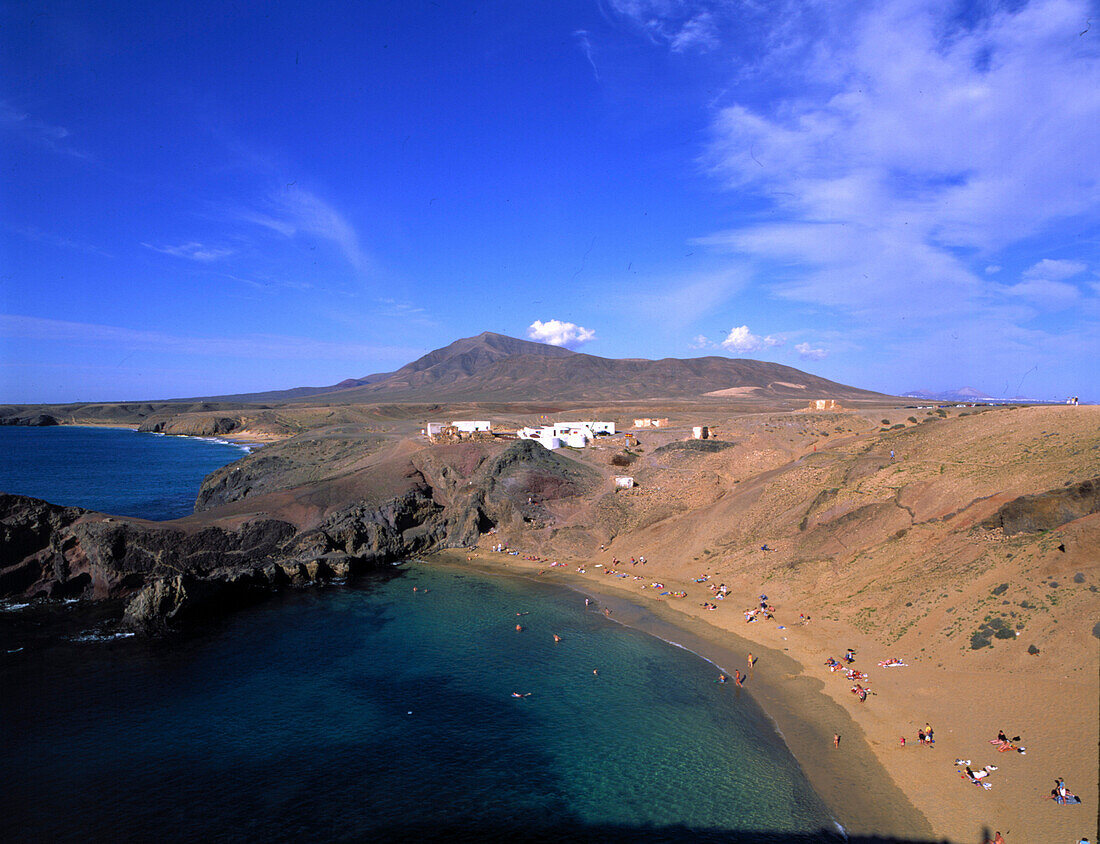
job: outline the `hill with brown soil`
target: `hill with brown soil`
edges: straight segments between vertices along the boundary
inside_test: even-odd
[[[398,402],[577,401],[695,398],[710,395],[804,402],[815,397],[851,400],[881,400],[884,395],[833,382],[786,366],[762,361],[711,356],[691,359],[610,359],[575,352],[559,347],[486,332],[435,350],[393,372],[354,378],[326,387],[301,387],[288,390],[181,400],[232,403],[305,403],[316,404]]]
[[[465,339],[423,357],[379,381],[315,396],[309,400],[334,400],[337,396],[348,401],[410,400],[525,401],[551,398],[570,401],[623,400],[697,397],[731,388],[749,390],[758,398],[808,400],[813,398],[882,399],[883,395],[832,382],[784,365],[753,360],[707,357],[692,359],[609,359],[488,333]]]

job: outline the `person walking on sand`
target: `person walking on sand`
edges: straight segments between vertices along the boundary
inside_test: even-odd
[[[742,687],[743,683],[744,677],[739,670],[735,670],[735,683],[738,688]]]
[[[747,663],[750,673],[751,673],[755,665],[756,659],[752,653],[749,653],[747,657]]]
[[[839,748],[840,738],[841,738],[839,734],[834,734],[833,740],[834,748]]]

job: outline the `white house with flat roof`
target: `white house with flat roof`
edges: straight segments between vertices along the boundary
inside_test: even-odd
[[[484,420],[484,421],[479,420],[477,421],[452,421],[450,425],[462,433],[485,432],[491,432],[491,421]]]

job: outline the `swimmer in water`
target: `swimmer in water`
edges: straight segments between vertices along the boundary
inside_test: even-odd
[[[727,682],[727,678],[725,674],[720,674],[718,679],[716,682],[720,684],[723,684]]]
[[[593,669],[593,672],[592,672],[594,676],[598,676],[598,669]]]
[[[524,629],[522,625],[518,624],[517,624],[515,628],[517,632],[522,632],[523,630]]]
[[[525,698],[531,696],[531,692],[525,693],[513,692],[511,696],[515,698]]]

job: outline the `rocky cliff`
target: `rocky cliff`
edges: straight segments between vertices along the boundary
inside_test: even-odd
[[[598,478],[593,471],[524,440],[508,444],[462,443],[399,454],[398,471],[361,470],[372,486],[361,485],[355,498],[346,498],[348,473],[286,488],[297,477],[287,458],[274,464],[256,460],[247,483],[228,486],[215,479],[204,502],[246,501],[256,512],[227,516],[216,508],[176,522],[158,523],[110,516],[15,495],[0,494],[0,597],[23,599],[74,597],[128,599],[123,624],[143,632],[158,633],[197,614],[216,612],[248,602],[274,588],[351,575],[386,563],[443,548],[469,545],[496,524],[529,523],[548,520],[547,504],[588,492]],[[335,503],[318,518],[306,519],[279,513],[280,501],[292,515],[301,496],[325,497],[336,486]],[[258,467],[266,466],[278,480],[278,493],[264,495]],[[354,449],[346,442],[334,449],[355,464]]]

